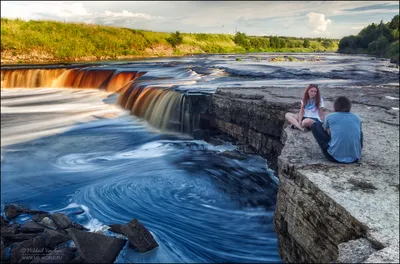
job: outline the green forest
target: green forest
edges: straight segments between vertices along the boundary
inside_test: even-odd
[[[214,53],[272,52],[319,52],[328,51],[332,52],[337,50],[339,40],[318,38],[303,38],[268,36],[248,36],[244,33],[238,32],[234,35],[226,34],[182,33],[178,31],[171,33],[150,31],[99,25],[79,23],[67,23],[52,21],[41,21],[1,18],[1,55],[2,63],[16,63],[56,61],[69,61],[137,58],[159,56],[178,56],[191,54]]]
[[[339,43],[339,52],[344,53],[356,53],[358,54],[363,53],[386,58],[390,58],[391,62],[399,64],[399,15],[395,15],[390,22],[384,23],[382,21],[378,24],[373,23],[364,28],[356,35],[347,36],[341,39]]]

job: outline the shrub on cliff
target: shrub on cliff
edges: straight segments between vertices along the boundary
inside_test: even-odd
[[[173,48],[174,46],[174,48],[178,45],[182,44],[183,42],[183,38],[180,33],[179,31],[174,32],[176,33],[171,33],[171,36],[170,37],[166,39],[168,43],[170,43]]]

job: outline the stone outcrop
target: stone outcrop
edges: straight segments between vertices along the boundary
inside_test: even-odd
[[[370,87],[321,88],[328,115],[335,97],[342,95],[348,96],[353,102],[352,112],[359,114],[363,122],[364,142],[363,156],[361,161],[355,164],[334,164],[325,159],[311,132],[303,132],[289,128],[284,121],[284,114],[289,111],[297,113],[304,88],[278,88],[272,87],[250,88],[219,88],[210,101],[210,111],[202,117],[212,129],[231,135],[245,151],[254,152],[268,159],[271,167],[276,169],[280,181],[275,214],[275,227],[279,240],[279,252],[283,262],[306,263],[337,262],[399,262],[399,113],[398,86]]]
[[[17,205],[6,205],[5,208],[8,208],[8,218],[4,219],[1,215],[1,262],[8,263],[113,263],[126,243],[128,239],[133,247],[138,249],[141,254],[159,246],[150,233],[136,218],[124,225],[118,224],[110,225],[112,231],[124,235],[112,236],[108,236],[94,232],[86,232],[88,229],[76,222],[71,222],[68,216],[62,213],[55,213],[51,214],[47,212],[30,210]],[[21,224],[8,221],[23,213],[26,214],[34,214],[30,220]],[[9,250],[10,254],[6,255],[6,250]]]
[[[126,237],[128,237],[131,246],[135,248],[141,253],[143,253],[151,250],[159,246],[157,242],[155,240],[152,235],[137,219],[133,219],[132,221],[121,227],[121,230]]]
[[[80,256],[84,261],[86,263],[113,263],[126,242],[126,240],[118,238],[113,237],[109,237],[101,234],[85,232],[73,228],[69,228],[68,232],[71,236],[76,246]]]

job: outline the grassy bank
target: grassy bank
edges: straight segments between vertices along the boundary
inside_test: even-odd
[[[282,37],[248,37],[240,31],[237,35],[221,34],[208,34],[174,33],[156,32],[90,24],[76,23],[65,23],[53,21],[26,21],[18,19],[11,19],[1,18],[1,63],[18,63],[64,61],[76,61],[114,59],[123,59],[162,56],[178,56],[190,54],[215,53],[271,52],[299,52],[336,51],[338,46],[337,41],[320,39],[305,39]]]

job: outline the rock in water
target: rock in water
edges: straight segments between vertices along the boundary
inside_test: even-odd
[[[110,229],[109,229],[110,231],[118,234],[122,234],[123,236],[122,227],[124,225],[118,224],[113,224],[109,225]]]
[[[159,246],[157,242],[155,240],[150,232],[135,218],[121,228],[124,235],[129,239],[131,246],[132,246],[138,249],[140,253],[143,253],[151,250]]]
[[[113,237],[109,237],[101,234],[80,231],[74,228],[67,229],[68,233],[72,238],[81,258],[83,259],[85,263],[113,263],[126,242],[126,240]]]
[[[55,213],[51,215],[51,218],[58,228],[59,227],[61,229],[65,229],[71,227],[71,222],[69,218],[65,214],[61,213]]]
[[[24,233],[35,233],[44,231],[44,227],[34,222],[26,222],[28,223],[24,223],[21,227],[21,232]]]

